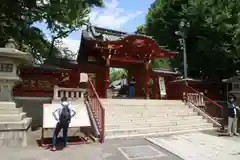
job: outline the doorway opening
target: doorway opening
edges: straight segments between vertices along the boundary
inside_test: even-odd
[[[128,84],[128,70],[127,70],[123,68],[117,68],[114,67],[110,68],[110,86],[109,86],[112,93],[112,98],[124,97],[128,97],[129,93],[128,92],[129,89]]]

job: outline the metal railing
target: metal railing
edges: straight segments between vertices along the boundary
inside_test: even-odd
[[[105,109],[103,107],[99,97],[93,84],[90,79],[88,82],[88,94],[89,102],[95,118],[97,123],[97,126],[99,130],[100,134],[100,143],[103,143],[104,141],[105,124]]]

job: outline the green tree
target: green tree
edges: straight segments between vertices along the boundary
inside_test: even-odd
[[[179,51],[177,58],[173,61],[170,62],[173,67],[183,68],[183,60],[178,39],[180,38],[174,32],[179,30],[179,23],[183,20],[190,22],[190,28],[187,29],[187,36],[186,41],[187,49],[188,65],[189,75],[197,78],[203,76],[213,79],[219,79],[230,76],[235,72],[235,68],[239,67],[238,61],[239,57],[239,51],[240,45],[239,41],[240,25],[240,19],[237,12],[240,10],[240,2],[236,0],[171,0],[173,1],[165,0],[156,0],[148,11],[145,30],[147,35],[153,36],[156,41],[161,45],[167,45],[170,49]]]
[[[54,57],[62,53],[55,47],[54,42],[59,38],[63,38],[73,31],[80,28],[84,24],[88,23],[88,15],[92,7],[97,6],[103,6],[103,0],[18,0],[16,1],[2,0],[0,4],[0,46],[2,46],[6,43],[9,38],[15,39],[19,45],[20,49],[26,48],[30,48],[31,53],[36,57],[46,58],[50,56]],[[51,43],[48,42],[40,30],[32,26],[36,22],[41,22],[46,23],[49,30],[51,31],[52,41]]]
[[[110,73],[110,81],[113,82],[117,80],[120,80],[121,79],[123,75],[127,76],[127,71],[123,69],[113,68],[111,68]]]
[[[137,34],[146,34],[145,27],[145,25],[141,25],[139,26],[138,26],[135,32]]]

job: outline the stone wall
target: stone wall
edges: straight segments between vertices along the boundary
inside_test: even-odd
[[[25,112],[27,113],[27,117],[31,117],[32,119],[32,130],[36,130],[40,127],[42,126],[42,122],[43,108],[43,104],[46,103],[50,103],[51,101],[51,99],[43,98],[21,98],[15,97],[14,100],[17,105],[17,107],[23,106],[23,112]]]

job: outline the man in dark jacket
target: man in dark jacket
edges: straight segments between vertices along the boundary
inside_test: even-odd
[[[232,94],[229,95],[228,110],[228,132],[229,136],[234,136],[232,135],[238,136],[239,134],[237,132],[237,121],[238,119],[237,114],[237,110],[239,110],[238,106],[236,104],[236,96]]]
[[[134,97],[135,95],[135,86],[136,82],[134,77],[132,77],[129,83],[129,95],[130,97]]]

